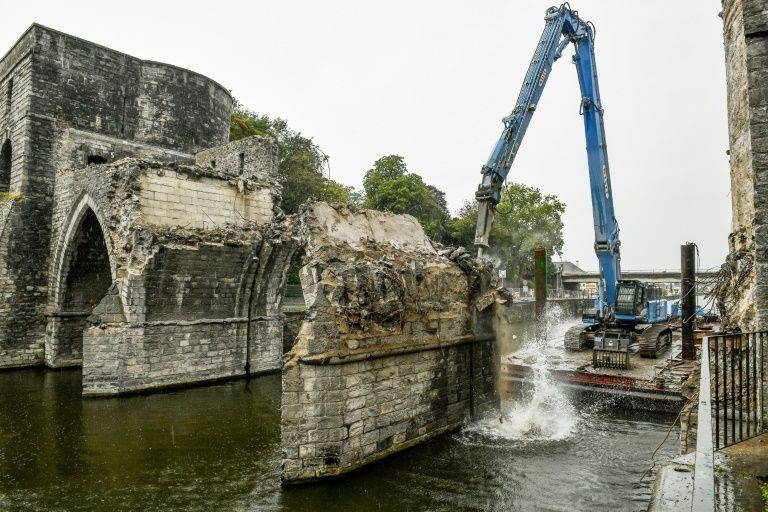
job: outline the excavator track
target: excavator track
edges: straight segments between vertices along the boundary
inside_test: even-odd
[[[564,336],[564,345],[566,350],[573,351],[581,350],[589,347],[589,341],[586,335],[585,325],[576,325],[567,330]]]
[[[670,347],[672,338],[672,331],[669,325],[665,323],[651,325],[638,335],[639,349],[639,356],[647,358],[656,358]]]

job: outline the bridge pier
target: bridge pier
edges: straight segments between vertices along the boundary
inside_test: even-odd
[[[492,331],[492,317],[497,296],[495,276],[490,267],[457,249],[437,251],[413,217],[335,207],[318,202],[301,220],[312,235],[307,241],[305,264],[300,273],[307,309],[306,317],[283,369],[283,396],[281,426],[283,458],[282,475],[284,483],[297,483],[337,476],[461,426],[468,416],[494,405],[497,359]]]

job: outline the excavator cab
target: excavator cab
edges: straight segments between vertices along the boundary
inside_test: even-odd
[[[614,309],[614,317],[617,322],[622,323],[634,323],[641,322],[644,316],[644,312],[646,299],[646,288],[644,284],[639,281],[633,280],[622,280],[618,282],[616,301]]]
[[[646,284],[636,280],[622,280],[618,282],[616,303],[614,309],[614,318],[617,324],[653,324],[666,321],[668,317],[667,308],[667,300],[662,298],[662,290],[658,287]]]
[[[625,369],[629,367],[629,360],[630,346],[636,342],[636,334],[632,328],[628,329],[624,326],[628,324],[634,325],[640,323],[645,313],[646,289],[644,284],[635,280],[621,280],[617,282],[616,297],[613,309],[613,323],[604,325],[595,332],[593,350],[593,366],[597,368],[608,368]]]
[[[631,351],[638,352],[641,357],[655,358],[671,344],[671,330],[666,322],[668,318],[666,299],[662,298],[662,290],[658,287],[635,280],[620,280],[617,284],[617,295],[613,310],[613,321],[597,327],[594,331],[593,354],[593,367],[625,369],[629,367],[629,355]],[[566,349],[569,346],[566,339]]]

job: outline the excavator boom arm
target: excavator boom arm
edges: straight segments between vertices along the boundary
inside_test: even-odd
[[[545,17],[546,24],[531,61],[515,106],[511,113],[503,119],[504,129],[482,171],[482,181],[476,193],[479,208],[475,239],[479,254],[488,246],[495,209],[500,200],[501,187],[507,176],[540,98],[554,63],[568,44],[573,43],[575,47],[574,58],[582,96],[580,110],[584,123],[587,151],[595,237],[595,249],[600,265],[602,281],[600,289],[600,307],[602,315],[615,304],[617,284],[621,278],[619,244],[619,231],[614,211],[603,119],[594,55],[594,29],[591,24],[580,19],[577,13],[567,4],[549,8]]]

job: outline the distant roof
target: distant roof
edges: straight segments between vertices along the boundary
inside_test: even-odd
[[[560,272],[563,275],[579,275],[588,273],[573,263],[569,261],[562,261],[560,262],[553,262],[555,266]]]

